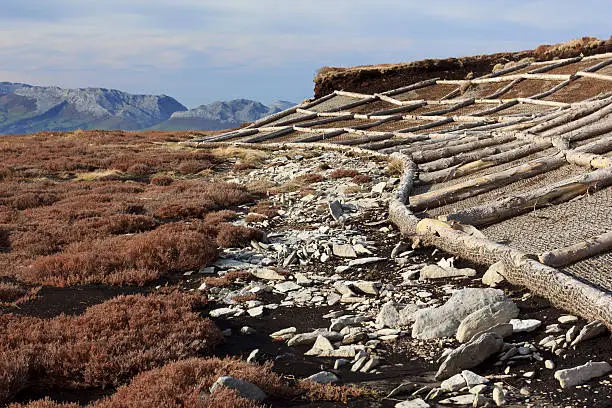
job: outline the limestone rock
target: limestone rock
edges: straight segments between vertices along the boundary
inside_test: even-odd
[[[473,372],[468,370],[463,370],[461,373],[468,387],[471,388],[477,385],[486,384],[490,381],[488,379]]]
[[[315,356],[320,354],[321,352],[334,350],[334,347],[328,339],[323,336],[319,335],[316,339],[311,349],[304,354],[310,356]]]
[[[306,378],[308,380],[321,384],[326,384],[335,383],[339,381],[339,378],[334,374],[330,372],[326,371],[322,371],[320,372],[312,375]]]
[[[259,279],[268,280],[282,280],[280,281],[287,279],[282,275],[272,269],[266,268],[258,268],[250,270],[250,273],[254,276]]]
[[[463,343],[471,339],[474,335],[487,330],[497,325],[507,323],[512,319],[518,316],[519,310],[512,300],[507,300],[486,306],[470,314],[462,321],[457,330],[456,337],[459,342]]]
[[[400,402],[395,405],[395,408],[428,408],[431,406],[430,405],[420,398],[415,398],[417,399],[406,401]]]
[[[562,388],[570,388],[584,383],[590,380],[607,374],[612,371],[612,366],[607,362],[604,361],[600,362],[589,362],[583,365],[568,369],[555,371],[554,378],[558,380]]]
[[[542,322],[536,319],[527,319],[523,320],[517,319],[511,319],[509,323],[513,326],[513,333],[526,332],[531,332],[535,330],[541,326]]]
[[[500,302],[505,301],[506,297],[503,291],[496,289],[488,288],[484,289],[476,288],[467,288],[456,291],[444,305],[439,307],[422,309],[414,313],[415,322],[412,329],[412,337],[419,339],[429,339],[439,337],[451,337],[455,335],[462,320],[469,315],[477,310],[489,305]]]
[[[442,390],[451,392],[459,390],[467,385],[465,378],[462,374],[456,374],[451,377],[443,381],[440,386]]]
[[[583,327],[575,339],[572,341],[571,346],[574,346],[583,341],[585,341],[598,336],[607,332],[606,326],[600,321],[593,321]]]
[[[213,393],[218,389],[223,387],[232,389],[238,392],[241,397],[257,402],[265,400],[267,396],[265,392],[255,385],[249,382],[245,381],[229,376],[223,376],[218,379],[215,382],[210,388],[210,392]]]
[[[357,255],[355,251],[352,246],[353,245],[345,244],[333,244],[332,247],[332,252],[334,256],[345,258],[357,258]]]
[[[401,324],[401,317],[395,306],[394,302],[388,302],[383,305],[378,314],[376,318],[376,323],[381,325],[385,327],[394,328],[398,328]]]
[[[496,334],[492,333],[486,333],[462,345],[448,354],[438,370],[435,376],[437,380],[443,380],[466,369],[475,367],[483,362],[492,355],[499,352],[503,345],[503,339]]]
[[[427,265],[421,269],[420,274],[419,280],[423,281],[429,279],[438,279],[460,277],[470,277],[476,275],[476,270],[469,268],[459,269],[452,267],[443,267],[436,265]]]
[[[491,287],[495,287],[499,284],[503,282],[505,279],[503,275],[504,271],[504,267],[503,262],[500,261],[493,264],[489,267],[485,273],[482,278],[482,283]]]

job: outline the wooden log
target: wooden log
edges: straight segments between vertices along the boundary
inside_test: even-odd
[[[257,143],[269,140],[276,138],[281,137],[290,133],[294,132],[293,127],[288,127],[282,129],[276,130],[270,133],[266,133],[244,140],[244,143]]]
[[[416,109],[427,104],[427,102],[420,102],[413,104],[400,106],[396,108],[391,108],[389,109],[379,110],[371,113],[367,116],[372,116],[389,115],[401,112],[408,112]]]
[[[608,53],[597,54],[583,57],[584,62],[585,61],[590,60],[594,60],[603,59],[612,58],[612,52],[608,52]]]
[[[528,98],[515,98],[521,103],[546,106],[566,108],[571,106],[571,104],[563,102],[541,100]]]
[[[372,96],[369,98],[365,99],[361,99],[357,101],[353,102],[334,108],[329,109],[328,112],[334,112],[350,110],[350,109],[366,104],[376,101],[378,98]]]
[[[511,150],[527,144],[525,141],[513,139],[515,138],[497,140],[493,137],[492,140],[487,140],[488,145],[480,145],[478,150],[467,150],[453,155],[449,157],[445,157],[435,160],[423,163],[419,165],[420,174],[419,179],[424,175],[436,171],[450,168],[462,164],[468,163]],[[477,143],[470,143],[473,145],[477,145]]]
[[[612,64],[612,58],[611,58],[600,62],[593,66],[587,68],[582,71],[586,72],[595,72],[602,68],[611,64]]]
[[[440,97],[440,101],[448,100],[454,98],[459,95],[461,94],[461,87],[459,87],[448,93],[441,98]]]
[[[311,127],[324,124],[337,122],[342,121],[350,120],[354,118],[354,115],[349,113],[341,116],[318,118],[315,120],[298,123],[300,127]]]
[[[489,95],[484,98],[488,99],[493,99],[497,98],[507,92],[515,85],[524,79],[520,78],[517,78],[512,81],[506,85],[496,91],[492,94]]]
[[[599,169],[608,167],[612,167],[612,158],[597,155],[597,154],[581,152],[573,150],[565,151],[567,161],[572,164],[593,169]]]
[[[542,141],[518,147],[508,151],[492,155],[488,157],[449,168],[428,173],[420,173],[419,180],[426,184],[438,182],[442,182],[447,180],[454,179],[505,163],[508,163],[513,161],[544,150],[551,147],[550,141]]]
[[[202,142],[208,142],[223,141],[228,140],[233,138],[249,136],[255,134],[256,134],[260,131],[256,129],[240,129],[238,130],[232,131],[218,135],[212,136],[208,136],[200,138],[192,139],[191,142],[201,143]]]
[[[545,172],[556,169],[567,163],[563,155],[559,154],[538,159],[516,166],[506,170],[472,179],[458,184],[449,186],[415,196],[410,198],[410,205],[415,210],[422,210],[426,208],[433,208],[462,200],[466,198],[485,193],[494,189],[505,186],[519,180],[532,177]]]
[[[606,153],[612,150],[612,136],[607,136],[575,148],[574,151],[588,153],[594,153],[599,154]]]
[[[282,111],[260,119],[245,127],[247,129],[257,128],[275,121],[291,114],[295,113],[300,106],[295,106]]]
[[[612,184],[612,168],[604,168],[599,170],[560,181],[547,186],[526,192],[518,193],[501,200],[480,206],[469,208],[439,217],[444,221],[453,221],[472,225],[477,227],[494,223],[543,207],[564,202],[581,195],[599,190]]]
[[[450,112],[452,112],[461,108],[474,104],[475,100],[475,99],[472,98],[453,105],[447,108],[421,114],[421,116],[438,116],[445,115]]]
[[[381,142],[374,142],[363,145],[362,148],[372,150],[380,150],[396,146],[403,144],[409,144],[417,141],[428,140],[430,136],[423,134],[417,134],[404,137],[403,136],[399,136],[394,132],[394,139]]]
[[[376,94],[372,95],[380,99],[381,100],[395,105],[402,106],[406,104],[405,101],[402,101],[398,100],[386,95],[378,93],[374,93]]]
[[[537,125],[530,129],[530,133],[540,133],[555,127],[568,123],[592,113],[611,103],[612,101],[605,100],[607,101],[599,101],[576,108],[569,109],[563,114],[555,118],[546,121]]]
[[[567,138],[572,139],[572,136],[575,140],[579,139],[578,135],[581,134],[580,129],[593,124],[597,124],[603,118],[612,113],[612,102],[604,107],[577,120],[561,125],[540,133],[541,136],[547,137],[558,136],[562,135]]]
[[[504,135],[500,137],[492,137],[485,139],[443,148],[438,148],[434,150],[424,150],[411,152],[412,160],[417,164],[436,161],[443,158],[447,158],[462,153],[471,151],[485,147],[501,144],[515,140],[515,137],[508,135]],[[437,165],[433,164],[434,168]]]
[[[293,143],[311,143],[318,142],[346,133],[343,129],[339,129],[332,131],[319,133],[315,135],[306,137],[300,139],[296,139]]]
[[[600,80],[608,81],[612,81],[612,77],[611,75],[607,75],[589,72],[583,71],[576,73],[576,76],[595,79]]]
[[[527,117],[523,117],[521,118],[509,121],[503,121],[498,123],[494,123],[475,126],[471,129],[482,131],[487,130],[492,130],[502,128],[514,128],[515,126],[531,120],[531,118]]]
[[[471,114],[476,117],[481,116],[487,116],[500,111],[511,107],[519,103],[519,101],[517,100],[513,100],[506,102],[485,110],[475,113]]]
[[[386,134],[373,135],[367,134],[365,137],[334,142],[335,144],[344,145],[360,145],[365,143],[369,143],[386,140],[393,138],[393,133],[384,133]]]
[[[608,328],[612,329],[612,297],[610,293],[589,285],[571,276],[533,260],[528,254],[505,245],[455,229],[444,222],[428,219],[423,219],[416,226],[416,232],[424,244],[434,245],[440,249],[464,259],[480,264],[491,264],[497,262],[501,262],[503,266],[503,275],[511,284],[524,286],[535,294],[548,299],[554,305],[589,320],[601,320]]]
[[[572,58],[561,60],[560,61],[544,65],[537,68],[527,72],[531,74],[543,73],[559,67],[560,67],[573,63],[578,62],[582,60],[582,57],[574,57],[576,58]]]
[[[612,232],[606,232],[606,233],[590,238],[585,241],[567,247],[545,252],[537,258],[545,265],[557,267],[569,265],[587,258],[601,254],[612,250]]]
[[[512,72],[522,69],[532,64],[529,62],[524,62],[512,66],[495,71],[480,77],[481,78],[487,78],[500,76]]]
[[[572,79],[568,79],[556,85],[550,89],[548,90],[535,95],[533,95],[528,99],[537,100],[546,97],[553,94],[554,93],[560,89],[568,85],[572,82]]]
[[[399,185],[397,189],[389,202],[389,220],[393,223],[398,226],[401,232],[409,231],[413,232],[415,230],[419,220],[410,210],[406,205],[408,198],[412,191],[416,170],[416,164],[410,160],[408,156],[398,153],[393,153],[390,158],[393,160],[398,160],[402,163],[403,171],[401,176]]]
[[[317,99],[305,103],[298,106],[298,110],[299,109],[307,110],[319,104],[329,100],[335,97],[337,93],[333,92],[329,94]]]
[[[381,93],[382,95],[391,96],[407,92],[414,90],[419,89],[430,86],[435,85],[440,78],[433,78],[426,80],[422,81],[406,86],[394,89]]]
[[[341,91],[335,91],[336,95],[341,96],[349,97],[359,99],[368,99],[372,97],[372,95],[368,94],[344,91],[340,90]]]
[[[429,123],[411,127],[404,129],[398,130],[399,133],[410,133],[428,129],[443,125],[448,123],[452,123],[454,119],[450,118],[444,118],[446,119],[439,120]]]
[[[315,113],[309,114],[302,117],[293,118],[279,121],[273,125],[276,127],[280,127],[287,126],[304,121],[308,121],[312,119],[317,119],[318,115],[316,112]],[[326,120],[324,119],[318,119],[321,120]]]

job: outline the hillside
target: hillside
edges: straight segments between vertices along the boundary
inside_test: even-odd
[[[238,127],[245,122],[252,122],[261,118],[284,110],[294,105],[294,103],[283,101],[278,101],[267,106],[259,102],[245,99],[238,99],[229,101],[219,101],[205,105],[186,111],[180,111],[173,113],[171,117],[167,120],[154,126],[153,129],[162,130],[178,130],[197,129],[218,130]]]
[[[45,130],[50,131],[62,131],[78,129],[114,129],[133,130],[147,128],[169,118],[173,113],[188,109],[171,97],[163,95],[134,95],[120,91],[100,88],[64,89],[57,87],[43,87],[17,83],[1,82],[0,87],[0,134],[31,133]]]

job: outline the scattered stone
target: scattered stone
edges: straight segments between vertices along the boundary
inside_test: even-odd
[[[386,182],[381,182],[374,185],[371,190],[372,194],[377,195],[382,195],[386,186]]]
[[[439,401],[440,404],[457,405],[472,405],[474,402],[475,396],[471,394],[467,394],[463,395],[460,395],[452,397]]]
[[[469,391],[470,394],[477,395],[483,394],[484,392],[488,387],[486,384],[480,384],[470,388]]]
[[[247,310],[247,313],[252,317],[257,317],[262,316],[264,311],[264,307],[262,306],[258,306]]]
[[[217,308],[219,309],[214,309],[209,312],[209,315],[214,318],[233,316],[238,312],[235,309],[231,308]]]
[[[353,248],[357,254],[358,255],[373,255],[373,253],[363,245],[361,244],[357,244],[353,246]]]
[[[215,382],[210,388],[210,393],[214,393],[218,389],[223,387],[233,389],[242,397],[257,402],[265,400],[267,396],[265,392],[255,385],[249,382],[245,381],[229,376],[223,376],[218,379]]]
[[[320,372],[312,375],[306,378],[306,379],[320,384],[325,384],[336,383],[340,380],[339,379],[336,375],[330,372],[326,371],[322,371]]]
[[[442,390],[451,392],[459,390],[467,385],[465,378],[462,374],[456,374],[441,382],[440,386]]]
[[[502,260],[493,264],[489,267],[485,273],[482,278],[482,283],[491,287],[495,287],[499,284],[503,282],[505,279],[503,275],[504,270],[504,266]]]
[[[607,362],[604,361],[600,362],[589,362],[583,365],[568,369],[560,370],[556,371],[553,377],[559,381],[561,388],[570,388],[584,383],[590,380],[607,374],[612,371],[612,366]]]
[[[288,335],[294,335],[297,331],[296,327],[290,327],[275,332],[271,334],[270,333],[270,337],[275,338],[277,338]]]
[[[506,404],[505,393],[502,387],[498,385],[495,385],[493,389],[493,395],[492,393],[493,400],[497,406],[502,406]]]
[[[349,260],[348,266],[351,267],[364,265],[374,263],[380,262],[385,260],[388,258],[380,257],[368,257],[364,258],[354,259],[350,261]]]
[[[555,365],[553,361],[551,360],[546,360],[544,363],[546,368],[551,370],[555,368]]]
[[[467,288],[456,291],[451,297],[443,306],[422,309],[414,313],[415,322],[412,329],[412,337],[419,339],[428,339],[440,337],[451,337],[455,335],[459,326],[464,318],[477,310],[489,305],[500,302],[505,301],[506,297],[503,291],[496,289],[488,288],[484,289],[476,288]]]
[[[226,329],[221,332],[224,337],[230,337],[232,334],[232,330],[233,329],[230,328]]]
[[[326,338],[331,341],[340,341],[344,337],[342,334],[335,332],[330,332],[326,330],[317,330],[313,332],[298,334],[294,336],[288,341],[287,345],[291,347],[296,346],[312,346],[320,335]]]
[[[350,360],[344,359],[345,358],[340,358],[334,361],[334,369],[337,370],[349,364],[350,364]]]
[[[394,302],[388,302],[383,305],[378,314],[376,318],[376,323],[383,326],[383,327],[396,328],[400,326],[402,321],[400,314],[397,310],[395,306]]]
[[[406,394],[413,392],[416,386],[412,383],[402,383],[391,391],[386,397],[387,399]]]
[[[486,384],[490,381],[486,378],[481,376],[471,371],[467,370],[463,370],[461,373],[469,389],[477,385]]]
[[[574,346],[581,342],[585,341],[603,334],[607,332],[606,326],[600,321],[594,321],[584,326],[575,339],[572,341],[571,346]]]
[[[366,373],[374,369],[380,365],[382,360],[376,357],[371,357],[363,366],[360,370],[362,372]]]
[[[240,331],[241,334],[244,335],[251,335],[256,333],[256,330],[248,326],[243,326]]]
[[[314,282],[303,274],[298,272],[294,276],[298,285],[305,287],[311,286],[313,283]]]
[[[466,343],[449,353],[437,371],[435,378],[438,380],[442,380],[462,371],[477,366],[492,355],[499,352],[504,344],[503,339],[496,334],[492,333],[486,333]]]
[[[332,247],[332,252],[334,256],[345,258],[357,258],[357,255],[352,245],[346,244],[333,244]]]
[[[420,398],[415,398],[417,399],[406,401],[400,402],[395,405],[395,408],[428,408],[431,406],[424,401],[424,400]]]
[[[319,335],[316,339],[311,349],[304,354],[310,356],[315,356],[321,354],[322,352],[334,350],[334,347],[328,339],[323,336]]]
[[[528,319],[524,320],[516,319],[511,319],[509,323],[513,326],[513,333],[526,332],[531,332],[535,330],[541,326],[542,322],[536,319]]]
[[[343,215],[344,211],[342,207],[342,205],[338,200],[334,200],[334,201],[328,203],[328,207],[331,215],[334,220],[340,222],[344,221],[343,220]]]
[[[498,325],[507,323],[512,319],[518,316],[519,310],[511,299],[501,302],[486,306],[468,315],[460,324],[457,330],[456,337],[459,342],[463,343],[469,340],[475,335],[479,333],[484,332]],[[511,328],[510,333],[513,333]]]
[[[452,267],[443,267],[436,265],[427,265],[421,269],[420,274],[419,280],[438,279],[460,277],[471,277],[476,275],[476,270],[469,268],[459,269]]]
[[[274,289],[282,293],[286,293],[297,290],[301,289],[301,286],[292,281],[287,281],[285,282],[279,283],[275,285],[274,284]]]
[[[256,268],[258,269],[253,269],[249,272],[258,279],[269,280],[286,280],[285,276],[282,275],[275,271],[275,270],[267,268]]]
[[[562,315],[557,319],[559,323],[563,324],[572,323],[578,321],[578,317],[577,316],[569,315]]]
[[[252,350],[247,359],[246,358],[247,363],[254,363],[259,362],[260,358],[260,353],[259,349],[256,349]]]

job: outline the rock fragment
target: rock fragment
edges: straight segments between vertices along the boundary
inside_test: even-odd
[[[229,376],[223,376],[216,380],[210,388],[210,392],[213,393],[218,389],[223,387],[232,389],[238,392],[241,397],[257,402],[265,400],[267,397],[266,393],[259,387],[249,382]]]
[[[503,339],[494,333],[486,333],[462,345],[448,354],[438,370],[435,377],[438,380],[443,380],[466,369],[472,368],[477,366],[494,354],[499,352],[503,345]]]
[[[559,370],[554,373],[554,378],[558,380],[562,388],[570,388],[584,383],[590,380],[607,374],[612,372],[612,366],[607,362],[604,361],[600,362],[589,362],[583,365],[568,369]]]

